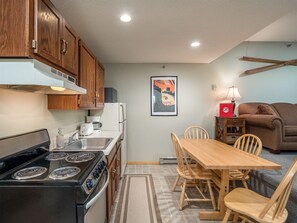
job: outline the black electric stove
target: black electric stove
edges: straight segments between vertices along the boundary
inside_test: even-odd
[[[33,223],[38,222],[49,223],[53,222],[74,223],[83,223],[87,209],[86,204],[98,194],[107,180],[106,160],[102,151],[93,152],[49,152],[50,141],[47,129],[37,131],[16,136],[0,139],[0,155],[2,150],[5,156],[0,158],[0,221],[8,223],[12,222]]]

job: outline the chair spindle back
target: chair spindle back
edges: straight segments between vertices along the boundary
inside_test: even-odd
[[[184,133],[184,138],[189,139],[209,139],[209,135],[207,131],[203,128],[199,126],[191,126],[187,128]]]
[[[246,152],[257,156],[261,153],[262,149],[262,143],[260,139],[256,136],[252,134],[245,134],[243,135],[237,139],[234,145],[234,147],[238,149]]]
[[[188,161],[188,156],[186,152],[182,147],[180,142],[176,134],[175,133],[171,133],[171,137],[174,149],[175,149],[176,156],[179,170],[183,172],[184,174],[187,170],[192,176],[192,170]]]

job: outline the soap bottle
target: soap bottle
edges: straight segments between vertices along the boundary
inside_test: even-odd
[[[58,128],[58,135],[56,137],[56,147],[59,148],[63,148],[64,146],[64,136],[62,130],[62,128]]]

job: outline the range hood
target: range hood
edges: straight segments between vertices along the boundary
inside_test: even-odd
[[[0,88],[12,89],[16,90],[27,91],[36,93],[49,94],[86,94],[86,89],[80,87],[76,85],[76,79],[58,70],[38,61],[34,59],[23,59],[15,58],[13,59],[0,59]]]

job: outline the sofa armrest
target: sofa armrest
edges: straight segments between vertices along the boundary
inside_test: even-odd
[[[247,125],[258,126],[274,129],[278,127],[281,128],[283,124],[283,122],[280,117],[279,117],[275,115],[253,114],[243,114],[238,117],[245,118],[246,122]]]

